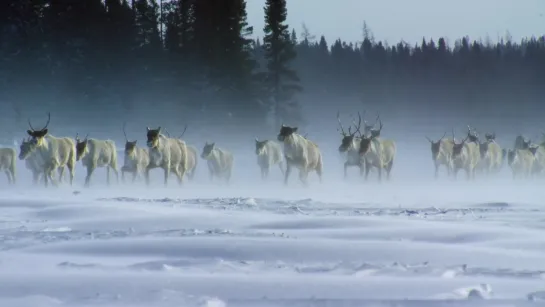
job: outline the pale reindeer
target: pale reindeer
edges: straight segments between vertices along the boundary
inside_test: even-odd
[[[290,127],[283,124],[277,137],[278,141],[282,142],[284,145],[283,151],[286,162],[286,169],[284,182],[287,186],[289,176],[293,167],[298,168],[300,181],[306,186],[308,183],[308,173],[314,170],[317,174],[320,182],[322,182],[322,176],[323,168],[322,155],[319,148],[316,144],[297,133],[298,127]]]
[[[137,140],[129,141],[125,129],[126,123],[123,123],[123,132],[125,137],[124,162],[123,166],[121,167],[121,171],[122,181],[125,182],[125,172],[132,174],[132,182],[134,183],[138,175],[139,176],[145,176],[145,171],[150,162],[149,151],[147,148],[142,148],[137,146]]]
[[[20,158],[25,159],[26,160],[31,154],[35,152],[41,157],[44,176],[44,184],[47,188],[49,179],[54,185],[57,185],[57,181],[52,177],[56,169],[61,168],[60,174],[61,180],[65,165],[68,168],[70,177],[70,185],[72,185],[75,171],[76,155],[75,143],[72,139],[67,137],[59,138],[50,135],[47,128],[50,121],[50,113],[48,113],[48,119],[46,125],[41,130],[35,130],[31,125],[30,120],[28,121],[30,129],[26,132],[31,136],[30,145],[25,150],[20,152]]]
[[[501,148],[495,141],[495,133],[491,134],[487,133],[485,136],[486,142],[479,142],[480,160],[480,166],[482,171],[489,175],[493,173],[498,173],[501,169],[503,162],[503,152]]]
[[[471,137],[469,135],[459,143],[456,142],[454,134],[454,130],[453,133],[453,175],[455,179],[460,168],[466,170],[466,175],[467,179],[475,179],[476,169],[480,161],[480,156],[479,147],[478,143],[472,142],[467,140]]]
[[[87,173],[84,186],[88,187],[90,184],[90,180],[93,173],[97,168],[106,167],[106,177],[107,185],[110,186],[110,171],[113,171],[116,177],[117,182],[119,182],[119,176],[117,168],[117,151],[114,140],[100,140],[92,138],[90,140],[87,135],[82,141],[77,134],[76,137],[76,161],[81,161],[83,166],[87,168]]]
[[[509,149],[507,152],[507,160],[508,164],[512,171],[512,176],[514,180],[521,177],[529,178],[531,177],[535,161],[535,156],[537,149],[536,147],[528,147],[524,149]]]
[[[42,176],[44,169],[43,167],[44,163],[40,155],[36,150],[25,159],[23,153],[27,152],[30,148],[31,144],[31,138],[26,138],[28,139],[23,138],[20,145],[20,151],[19,160],[25,160],[25,165],[27,169],[31,171],[33,179],[33,184],[36,185]],[[60,167],[59,170],[60,172]]]
[[[189,180],[193,180],[196,172],[196,170],[198,163],[198,150],[195,146],[189,145],[188,146],[186,142],[187,150],[187,169],[186,173]],[[183,141],[182,138],[184,135],[187,129],[187,124],[186,124],[183,131],[179,137],[177,138]]]
[[[337,112],[337,120],[339,124],[340,128],[339,132],[340,132],[342,137],[341,144],[337,150],[341,153],[346,153],[346,160],[344,163],[344,178],[348,177],[347,176],[347,171],[348,167],[353,166],[358,167],[360,172],[360,176],[363,176],[365,169],[365,157],[359,154],[359,150],[361,141],[361,137],[355,136],[360,130],[362,119],[360,114],[358,111],[358,124],[353,123],[356,129],[352,132],[352,128],[351,125],[346,133],[341,121],[339,112]],[[363,135],[366,135],[365,131]]]
[[[439,166],[444,165],[447,171],[447,175],[450,176],[453,170],[453,163],[452,158],[453,148],[454,142],[450,139],[444,139],[446,132],[439,140],[435,141],[426,136],[426,139],[430,142],[431,146],[432,159],[434,163],[435,170],[434,177],[438,179]]]
[[[260,168],[262,180],[268,178],[270,167],[277,164],[283,176],[285,175],[284,164],[285,164],[283,151],[280,144],[272,140],[266,140],[260,141],[256,136],[255,141],[255,152],[257,156],[257,163]]]
[[[187,125],[185,125],[184,129],[180,136],[176,137],[178,139],[186,144],[187,150],[187,169],[185,174],[187,175],[188,179],[192,180],[194,177],[196,170],[196,169],[198,162],[198,151],[196,147],[191,145],[187,145],[187,144],[182,138],[185,133],[187,129]],[[171,136],[169,132],[165,130],[165,134],[170,138]]]
[[[360,134],[361,139],[359,151],[359,154],[365,157],[366,164],[365,179],[367,179],[371,167],[377,168],[378,173],[378,178],[379,182],[382,181],[382,173],[385,169],[388,181],[390,178],[392,169],[397,149],[394,141],[380,138],[381,131],[383,126],[381,120],[379,129],[371,129],[369,132],[369,136],[362,135]]]
[[[213,181],[214,177],[220,179],[224,179],[226,183],[229,183],[232,173],[233,166],[234,162],[234,157],[232,153],[215,145],[215,143],[210,143],[206,142],[204,146],[201,154],[201,158],[207,161],[208,168],[210,181]]]
[[[146,182],[149,186],[149,170],[156,168],[162,168],[164,172],[164,185],[167,186],[170,172],[174,172],[178,180],[178,184],[182,184],[184,176],[187,170],[187,165],[188,151],[185,142],[178,139],[168,137],[162,134],[161,133],[161,127],[154,129],[147,128],[147,145],[149,149],[150,162],[146,168],[145,176],[146,178]]]
[[[4,171],[7,177],[9,184],[16,184],[16,150],[12,148],[0,148],[0,170]]]

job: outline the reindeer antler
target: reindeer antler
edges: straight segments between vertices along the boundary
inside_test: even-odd
[[[361,128],[362,118],[359,111],[358,112],[358,123],[356,124],[353,119],[352,122],[356,130],[355,130],[353,134],[350,135],[354,136],[357,132],[358,133],[361,135],[360,128]]]
[[[184,129],[182,133],[178,138],[180,138],[181,139],[185,133],[187,129],[188,125],[186,124],[184,127]]]
[[[123,130],[124,136],[126,140],[126,142],[128,142],[128,138],[125,130],[126,124],[126,122],[124,122],[123,125]]]
[[[342,123],[340,119],[340,113],[338,110],[337,115],[337,120],[339,124],[341,130],[341,134],[344,136],[346,136],[347,135],[345,131],[344,130]],[[339,130],[338,128],[337,130]]]

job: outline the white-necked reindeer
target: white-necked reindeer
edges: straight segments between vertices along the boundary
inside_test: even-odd
[[[455,140],[454,131],[452,132],[454,145],[453,146],[453,161],[454,171],[453,175],[456,179],[457,172],[461,169],[465,169],[467,179],[475,179],[475,175],[477,167],[480,161],[480,154],[478,142],[472,141],[466,141],[470,138],[470,134],[458,144]]]
[[[495,134],[486,133],[484,142],[479,143],[480,158],[481,162],[480,161],[481,170],[488,175],[499,172],[503,163],[503,157],[502,148],[495,141]]]
[[[137,140],[129,141],[125,130],[126,122],[123,125],[123,132],[126,140],[124,152],[124,163],[121,169],[122,181],[125,182],[125,172],[132,174],[132,182],[134,183],[137,177],[140,176],[144,177],[146,169],[150,162],[149,152],[148,148],[137,147]]]
[[[87,174],[85,180],[85,186],[89,187],[91,177],[96,168],[106,167],[107,179],[107,185],[110,186],[110,169],[115,173],[117,182],[119,182],[119,176],[117,168],[117,151],[114,140],[100,140],[92,138],[88,140],[88,134],[82,141],[77,134],[76,136],[76,161],[82,161],[82,165],[87,168]]]
[[[381,120],[379,120],[380,124],[379,129],[371,129],[368,136],[360,134],[361,139],[359,151],[360,155],[364,156],[366,163],[365,178],[367,179],[371,167],[377,168],[378,174],[378,178],[379,182],[382,181],[382,171],[385,169],[388,181],[390,177],[397,149],[395,142],[392,140],[380,138],[383,125]]]
[[[206,142],[204,146],[200,157],[207,161],[209,172],[209,177],[211,181],[216,177],[218,178],[222,178],[228,183],[229,183],[232,173],[233,166],[234,162],[234,157],[232,153],[215,145],[215,143],[210,143]]]
[[[16,150],[12,148],[0,148],[0,170],[4,171],[7,177],[9,184],[16,184]]]
[[[266,140],[260,141],[256,136],[255,141],[255,152],[257,156],[257,163],[260,168],[261,174],[262,179],[267,179],[269,172],[271,166],[278,165],[280,170],[283,176],[285,173],[285,166],[284,155],[280,144],[272,140]]]
[[[187,165],[188,151],[185,142],[178,139],[168,137],[162,134],[161,133],[161,127],[154,129],[147,128],[147,145],[149,149],[150,162],[146,169],[146,182],[149,186],[149,170],[156,168],[162,168],[164,172],[164,185],[168,186],[168,180],[171,170],[176,175],[179,184],[182,184],[184,176],[188,168]]]
[[[44,167],[43,168],[44,163],[40,155],[36,150],[25,159],[23,153],[29,151],[31,144],[31,138],[23,138],[20,145],[20,152],[19,159],[25,161],[25,165],[27,169],[31,171],[33,179],[33,183],[35,186],[43,175]],[[59,167],[59,171],[61,170]]]
[[[32,153],[36,152],[41,158],[44,177],[44,185],[48,187],[48,181],[50,181],[57,186],[57,182],[52,176],[58,168],[62,168],[60,172],[61,174],[61,180],[65,165],[69,169],[70,181],[70,185],[72,185],[75,171],[76,155],[76,151],[74,141],[70,138],[66,137],[58,138],[48,134],[48,130],[47,128],[50,121],[50,113],[48,113],[48,119],[46,125],[41,130],[35,130],[31,125],[30,120],[28,121],[30,129],[26,131],[31,136],[30,146],[26,147],[25,151],[21,151],[20,158],[27,159]]]
[[[356,129],[352,132],[352,128],[351,125],[346,133],[340,119],[339,111],[337,113],[337,120],[339,124],[340,130],[342,137],[341,144],[337,150],[341,153],[346,153],[346,160],[344,163],[344,178],[348,177],[347,176],[347,171],[348,167],[353,166],[358,167],[360,172],[360,176],[363,176],[365,169],[365,156],[359,154],[359,150],[361,141],[361,137],[355,136],[360,130],[362,118],[358,111],[358,124],[353,123]],[[366,125],[365,129],[369,129],[369,130],[373,127]],[[365,131],[363,135],[367,135]]]
[[[287,186],[289,176],[293,167],[299,168],[299,177],[302,183],[306,186],[308,183],[308,175],[310,171],[316,171],[321,183],[323,168],[322,155],[318,146],[318,145],[297,133],[298,127],[292,127],[282,124],[280,131],[277,137],[278,141],[283,142],[284,146],[283,150],[286,162],[286,169],[284,182]]]
[[[435,141],[432,140],[426,136],[426,139],[430,142],[431,146],[432,159],[434,163],[435,169],[434,177],[438,179],[439,166],[444,165],[447,170],[447,175],[450,176],[453,170],[452,155],[454,142],[450,139],[444,139],[446,132],[439,140]]]

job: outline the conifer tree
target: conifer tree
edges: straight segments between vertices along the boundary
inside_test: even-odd
[[[276,127],[280,126],[284,119],[288,120],[290,115],[290,110],[297,110],[297,104],[294,100],[294,95],[302,89],[299,84],[299,78],[295,70],[291,69],[290,64],[296,57],[295,47],[291,39],[287,24],[286,23],[287,15],[286,0],[267,0],[264,8],[265,16],[265,20],[263,44],[267,61],[267,71],[265,79],[265,83],[272,97],[275,122]],[[296,116],[293,120],[300,120]]]

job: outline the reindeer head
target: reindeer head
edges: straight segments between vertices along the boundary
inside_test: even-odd
[[[484,159],[488,151],[489,147],[489,141],[484,141],[486,142],[479,143],[479,149],[481,158],[483,158]]]
[[[355,128],[355,129],[352,133],[352,127],[349,127],[348,132],[348,133],[345,132],[339,116],[339,111],[337,114],[337,119],[340,127],[340,131],[343,138],[342,139],[341,144],[338,148],[339,152],[346,152],[352,145],[353,147],[353,142],[355,138],[356,133],[359,133],[361,135],[360,129],[362,120],[360,113],[358,111],[358,124],[356,124],[353,120],[353,124]]]
[[[436,160],[440,151],[440,148],[441,142],[446,135],[446,131],[444,134],[439,140],[435,141],[432,140],[426,136],[426,139],[430,142],[431,146],[432,158],[434,161]]]
[[[36,149],[37,145],[36,143],[32,142],[31,138],[26,138],[28,139],[23,138],[21,142],[20,149],[19,159],[22,160],[24,160]]]
[[[360,155],[364,155],[368,153],[371,147],[371,142],[373,141],[374,137],[372,136],[367,137],[365,136],[361,136],[361,139],[359,151],[358,151]]]
[[[123,125],[123,131],[125,138],[126,141],[125,146],[125,154],[129,156],[132,156],[136,148],[137,142],[137,140],[133,141],[129,141],[125,130],[126,124],[125,122]]]
[[[469,137],[470,136],[468,136],[459,143],[456,142],[454,134],[454,130],[452,134],[453,138],[453,158],[455,158],[461,155],[463,149],[465,144]]]
[[[466,127],[468,127],[467,138],[465,139],[469,139],[470,143],[471,142],[479,143],[479,138],[478,134],[475,130],[474,128],[473,131],[469,125]]]
[[[201,158],[206,159],[208,159],[215,147],[215,143],[210,143],[206,142],[203,148],[203,150],[201,154]]]
[[[522,142],[523,148],[523,149],[527,149],[531,147],[532,143],[531,139],[525,138],[524,138]]]
[[[486,141],[489,142],[495,141],[496,136],[495,133],[495,132],[493,133],[486,133],[485,136]]]
[[[149,129],[151,128],[147,127],[147,146],[150,148],[155,148],[159,146],[159,140],[161,132],[161,128],[160,126],[156,129]]]
[[[87,134],[83,140],[80,139],[78,133],[75,138],[76,142],[76,161],[78,161],[82,159],[85,155],[87,152],[88,134]]]
[[[379,128],[377,129],[373,128],[369,130],[371,137],[376,138],[380,137],[381,132],[383,125],[379,115],[377,113],[377,117],[376,122],[377,120],[379,124]],[[374,127],[376,124],[375,122],[375,124]]]
[[[256,155],[261,155],[263,152],[268,141],[267,140],[261,141],[260,142],[256,136],[255,141],[255,151]]]
[[[48,131],[47,127],[50,121],[50,113],[48,113],[48,118],[47,122],[43,128],[39,130],[34,129],[31,124],[30,120],[29,118],[28,122],[30,129],[26,131],[31,138],[31,142],[32,142],[39,146],[42,142],[44,137],[47,135]]]
[[[297,132],[298,128],[299,127],[293,127],[285,126],[283,123],[280,130],[280,131],[277,137],[278,141],[283,142],[284,142],[284,140],[293,134]]]

